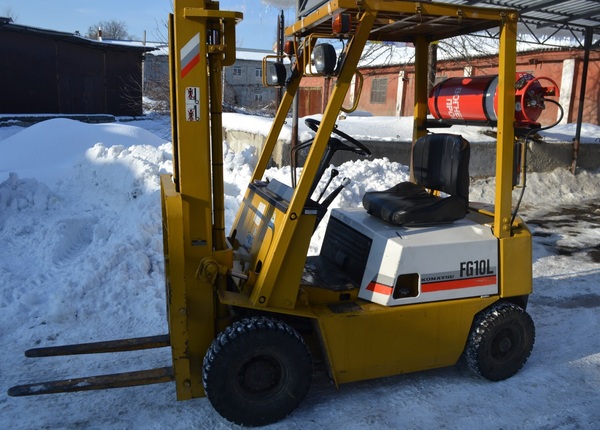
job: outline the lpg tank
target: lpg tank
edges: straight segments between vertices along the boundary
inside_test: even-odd
[[[428,100],[429,111],[435,118],[444,122],[456,124],[495,125],[497,121],[498,95],[498,76],[493,74],[488,76],[462,77],[455,77],[447,79],[439,83],[431,90]],[[545,77],[537,78],[530,74],[518,72],[516,76],[515,91],[515,128],[539,128],[538,119],[545,108],[544,98],[548,96],[558,96],[558,87],[552,79]],[[540,80],[548,80],[552,85],[548,87],[541,86]]]

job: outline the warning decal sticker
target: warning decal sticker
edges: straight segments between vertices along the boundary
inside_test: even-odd
[[[187,87],[185,100],[186,106],[186,121],[199,121],[199,87]]]

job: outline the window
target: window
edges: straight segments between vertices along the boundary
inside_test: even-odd
[[[443,81],[449,78],[448,77],[447,75],[436,75],[435,78],[434,82],[434,86]]]
[[[233,77],[241,77],[242,73],[242,68],[238,66],[234,66],[233,69]]]
[[[387,89],[387,78],[374,78],[372,81],[370,101],[373,104],[381,104],[386,103]]]
[[[255,71],[255,75],[257,78],[261,78],[262,80],[262,68],[256,68]]]
[[[263,93],[261,92],[254,94],[254,101],[256,102],[263,101]]]

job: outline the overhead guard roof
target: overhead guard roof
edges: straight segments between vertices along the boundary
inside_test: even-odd
[[[448,3],[475,6],[490,6],[512,8],[518,10],[521,23],[528,28],[529,32],[533,34],[545,31],[550,33],[562,30],[566,30],[576,37],[581,37],[583,33],[590,33],[594,35],[596,49],[600,42],[600,2],[596,0],[443,0]]]
[[[498,27],[500,22],[511,14],[516,17],[516,10],[485,7],[461,6],[457,11],[456,4],[452,5],[427,1],[419,1],[336,0],[326,3],[315,10],[286,29],[286,36],[296,34],[303,36],[312,33],[331,34],[330,18],[337,13],[349,13],[354,17],[364,10],[377,5],[378,11],[377,18],[369,39],[375,41],[411,42],[419,35],[425,36],[429,40],[438,40],[450,37]]]
[[[499,15],[517,11],[521,33],[529,32],[542,44],[558,33],[574,37],[586,49],[600,49],[600,0],[445,0],[435,3],[429,1],[353,0],[315,1],[310,3],[322,5],[287,29],[286,35],[297,33],[302,36],[314,32],[330,33],[327,17],[339,12],[347,12],[353,14],[377,4],[380,9],[379,18],[371,40],[412,41],[416,35],[427,34],[429,39],[434,40],[498,27]],[[456,11],[448,6],[461,6],[460,15],[456,16]]]

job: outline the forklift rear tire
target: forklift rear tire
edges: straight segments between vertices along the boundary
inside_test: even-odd
[[[478,314],[474,321],[465,351],[466,359],[469,366],[476,373],[491,381],[498,381],[506,379],[517,373],[523,366],[527,360],[532,350],[535,338],[535,328],[531,317],[520,307],[514,304],[504,302],[495,304]]]
[[[216,411],[229,421],[246,426],[261,426],[279,421],[294,411],[305,396],[310,386],[312,375],[312,358],[303,338],[292,327],[278,320],[266,317],[252,317],[238,321],[219,334],[213,342],[204,359],[203,366],[203,382],[205,393]]]

